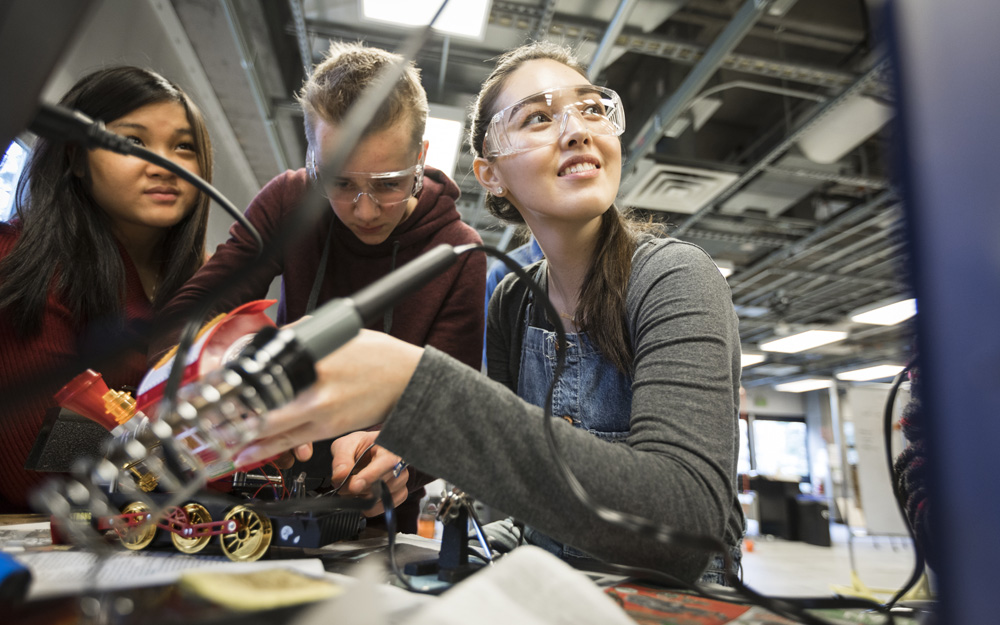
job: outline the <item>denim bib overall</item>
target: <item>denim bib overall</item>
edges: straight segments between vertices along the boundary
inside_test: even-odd
[[[566,333],[567,344],[564,370],[553,392],[552,414],[562,418],[604,440],[611,442],[624,442],[629,433],[632,395],[632,377],[621,372],[594,347],[585,333]],[[544,406],[555,368],[557,355],[557,337],[542,309],[531,303],[527,306],[517,391],[520,397],[535,405]],[[525,527],[525,540],[567,560],[591,557],[585,553],[565,545],[530,527]]]

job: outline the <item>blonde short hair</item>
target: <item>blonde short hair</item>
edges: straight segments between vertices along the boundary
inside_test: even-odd
[[[364,90],[368,87],[385,67],[401,60],[401,56],[378,48],[368,47],[360,43],[333,42],[323,62],[316,66],[297,96],[305,117],[305,129],[307,140],[312,148],[317,120],[321,118],[331,123],[339,123]],[[404,119],[412,120],[412,144],[418,151],[423,139],[429,107],[426,93],[421,83],[419,69],[410,62],[394,88],[378,110],[373,121],[366,131],[367,135],[389,128]]]

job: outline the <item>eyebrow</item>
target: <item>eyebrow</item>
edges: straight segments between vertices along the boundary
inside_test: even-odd
[[[149,129],[146,125],[132,122],[122,122],[122,121],[110,123],[107,127],[112,128],[135,129],[133,130],[149,131]],[[176,128],[173,133],[174,136],[182,135],[187,136],[195,136],[193,131],[190,127]]]
[[[574,87],[565,87],[548,89],[534,96],[530,96],[512,105],[509,116],[513,117],[520,109],[542,99],[544,95],[552,91],[567,89],[575,89],[577,96],[595,93],[599,93],[595,85],[582,85]]]

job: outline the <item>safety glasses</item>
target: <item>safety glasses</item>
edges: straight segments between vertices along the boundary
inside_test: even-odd
[[[320,175],[315,162],[313,151],[308,150],[306,166],[310,177],[321,185],[324,196],[337,205],[345,207],[355,205],[363,195],[367,195],[379,208],[386,208],[405,202],[418,193],[422,187],[424,166],[422,154],[419,162],[415,165],[403,170],[391,172],[343,172],[339,175],[329,179]]]
[[[484,155],[491,158],[525,152],[556,143],[565,131],[570,117],[576,118],[590,134],[601,136],[620,136],[625,130],[625,118],[621,100],[617,93],[607,88],[591,85],[583,85],[546,90],[527,97],[499,111],[492,117],[485,136],[483,148]]]

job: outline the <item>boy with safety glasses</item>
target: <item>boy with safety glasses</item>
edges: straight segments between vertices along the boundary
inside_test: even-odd
[[[482,242],[474,229],[462,222],[456,208],[459,188],[445,173],[423,165],[429,144],[423,137],[429,106],[416,67],[409,65],[336,178],[321,177],[323,156],[337,147],[339,126],[361,94],[398,55],[353,43],[334,43],[297,95],[305,116],[305,133],[309,146],[305,169],[284,172],[268,183],[252,201],[245,215],[260,232],[266,247],[291,213],[300,205],[310,184],[319,184],[331,207],[314,228],[267,259],[262,270],[231,290],[213,312],[226,312],[246,302],[265,297],[272,280],[280,274],[282,285],[277,321],[279,325],[295,321],[331,299],[348,296],[443,242],[454,246]],[[466,254],[455,265],[388,311],[372,328],[418,346],[431,345],[479,370],[482,354],[485,257],[481,254]],[[225,283],[236,269],[251,263],[258,250],[248,231],[237,224],[230,229],[230,238],[162,311],[168,320]],[[415,532],[418,501],[429,478],[403,466],[400,458],[375,445],[370,466],[386,466],[386,480],[398,508],[399,530]],[[318,442],[308,468],[311,476],[344,480],[357,457],[375,441],[378,432],[359,432],[339,438],[330,445]],[[366,494],[371,485],[350,481],[341,492],[353,495]],[[156,344],[151,354],[154,358],[176,342],[176,331]],[[366,514],[381,514],[380,505]],[[300,460],[311,454],[299,450]]]

